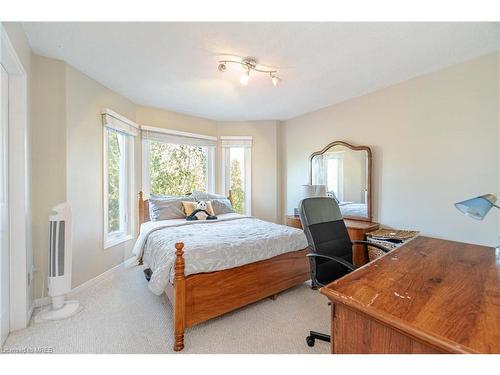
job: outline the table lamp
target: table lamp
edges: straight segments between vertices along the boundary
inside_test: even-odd
[[[497,200],[496,196],[491,194],[487,194],[480,196],[460,202],[455,203],[455,207],[459,210],[464,214],[478,220],[483,220],[492,207],[500,208],[500,207],[495,204]]]
[[[301,192],[300,196],[301,196],[299,201],[305,199],[305,198],[318,197],[325,197],[327,196],[326,185],[302,185]],[[294,211],[295,216],[299,216],[298,209],[299,208],[295,208]]]

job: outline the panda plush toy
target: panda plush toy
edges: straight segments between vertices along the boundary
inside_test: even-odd
[[[216,220],[217,216],[210,215],[206,210],[207,206],[205,201],[201,201],[197,203],[197,207],[190,215],[186,217],[186,220],[190,221],[199,220]]]

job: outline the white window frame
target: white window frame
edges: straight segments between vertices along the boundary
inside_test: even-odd
[[[146,126],[141,126],[141,130],[143,131],[173,136],[173,138],[178,137],[182,138],[184,140],[181,144],[189,144],[189,139],[193,139],[193,142],[192,146],[198,146],[196,143],[197,140],[204,140],[214,142],[214,146],[202,146],[207,152],[207,170],[205,190],[210,193],[215,193],[215,168],[216,146],[215,142],[218,141],[216,137],[205,135],[185,132],[169,129]],[[142,190],[145,197],[149,197],[151,193],[150,166],[150,139],[142,139]],[[178,144],[174,141],[164,141],[167,143]],[[158,139],[157,142],[163,142],[162,140]]]
[[[103,111],[103,121],[106,122],[106,116],[111,116],[114,124],[109,123],[103,127],[103,248],[107,249],[129,240],[133,239],[134,223],[134,200],[135,194],[134,141],[134,137],[138,132],[139,126],[110,110]],[[108,207],[109,203],[108,190],[108,132],[117,132],[121,152],[120,167],[120,230],[110,233],[108,229],[108,220],[109,216]]]
[[[325,157],[324,164],[323,169],[324,167],[323,176],[324,184],[328,186],[328,160],[337,160],[337,179],[336,177],[337,183],[338,192],[335,192],[336,196],[339,201],[344,201],[344,179],[343,164],[345,152],[343,151],[334,152],[329,154]]]
[[[252,152],[252,143],[253,141],[252,136],[220,136],[222,152],[221,153],[221,186],[223,187],[225,195],[230,189],[230,148],[244,148],[244,170],[243,168],[244,176],[244,189],[245,197],[244,201],[245,215],[252,215],[252,170],[251,166]]]

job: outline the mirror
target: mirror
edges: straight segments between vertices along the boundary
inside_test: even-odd
[[[355,146],[341,141],[337,141],[329,144],[322,150],[312,154],[310,158],[309,183],[313,185],[326,185],[327,195],[336,198],[344,218],[359,220],[370,221],[372,217],[371,210],[371,151],[369,147],[363,146]]]

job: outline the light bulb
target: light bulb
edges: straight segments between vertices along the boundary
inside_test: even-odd
[[[218,70],[221,72],[225,72],[227,68],[226,64],[225,62],[221,62],[218,66]]]
[[[271,75],[272,82],[275,87],[278,86],[280,80],[279,77],[278,77],[275,75]]]
[[[244,72],[240,78],[240,83],[244,85],[247,85],[247,82],[248,84],[250,73],[248,69],[245,73]]]

